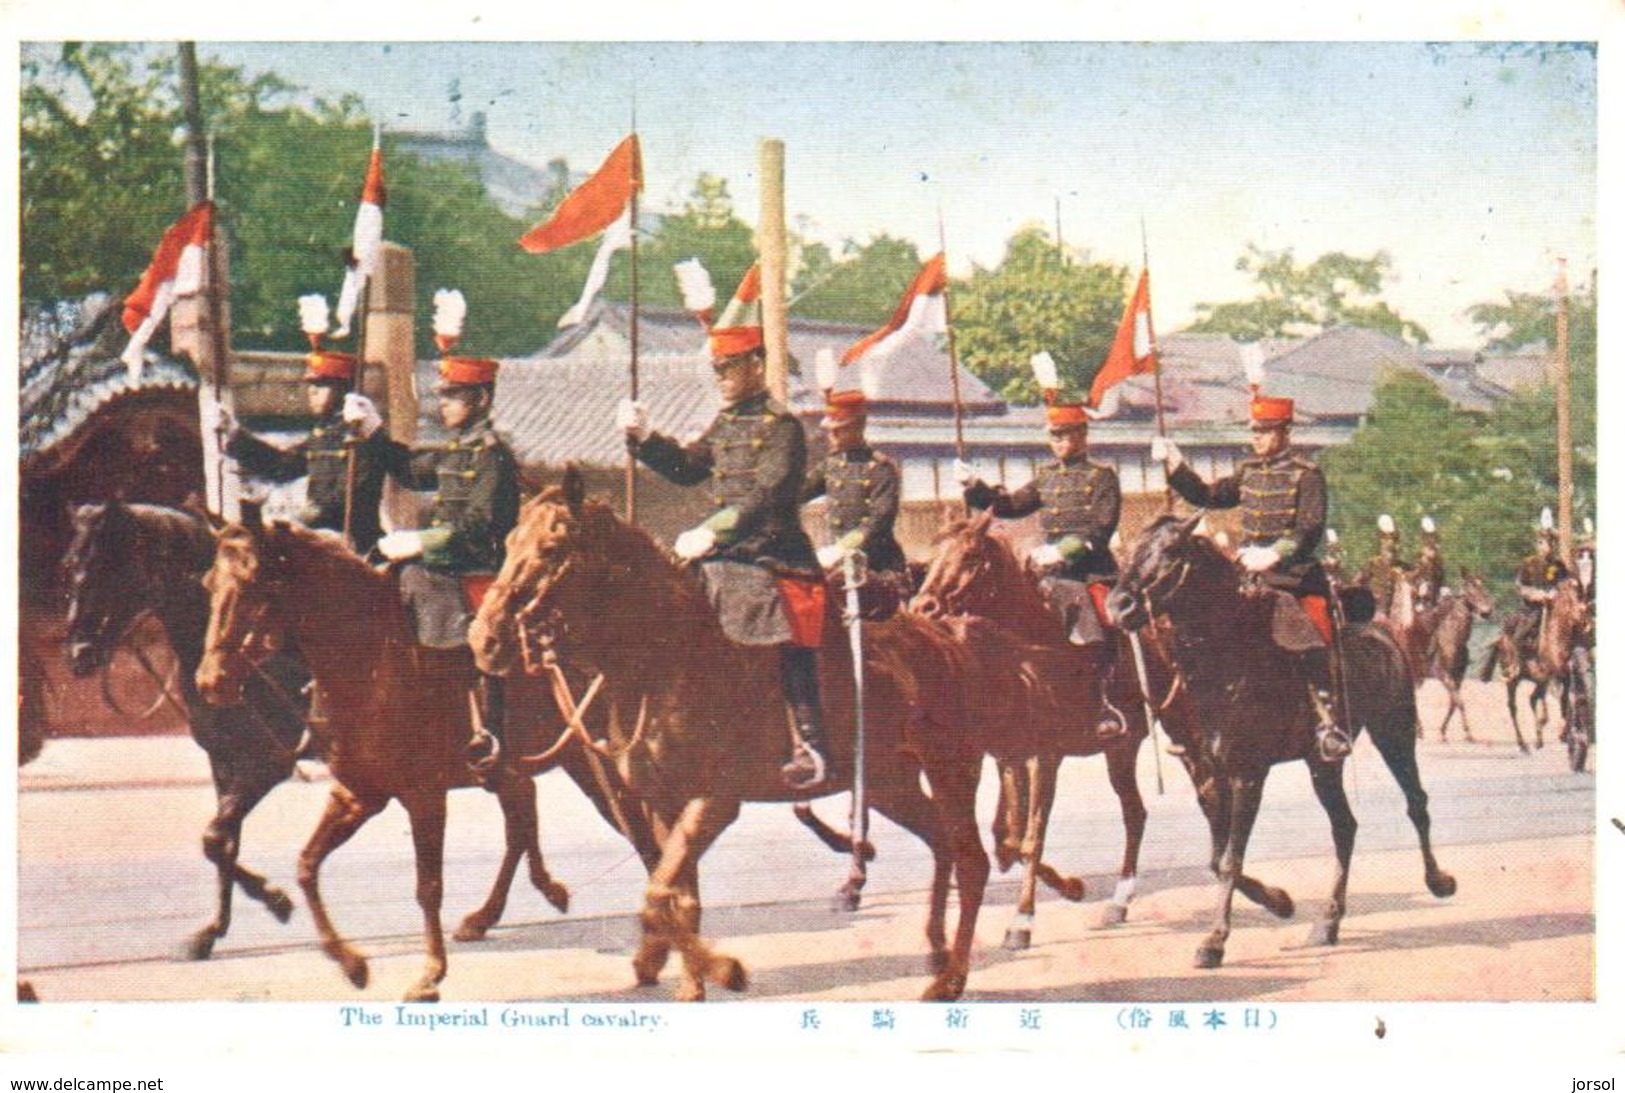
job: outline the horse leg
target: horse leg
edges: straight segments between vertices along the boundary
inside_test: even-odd
[[[282,890],[270,885],[266,877],[239,864],[241,829],[246,816],[282,778],[278,777],[218,792],[216,815],[205,830],[202,842],[204,855],[217,869],[217,911],[215,919],[192,935],[186,946],[186,956],[193,960],[208,960],[216,941],[227,934],[231,922],[233,887],[240,886],[246,895],[264,904],[280,922],[287,922],[293,911],[293,902]],[[227,780],[226,773],[217,765],[214,769],[217,787]]]
[[[444,979],[447,969],[447,956],[441,918],[444,885],[443,870],[447,802],[445,789],[419,791],[403,801],[411,824],[416,866],[416,898],[423,916],[427,958],[423,973],[406,995],[405,1002],[433,1002],[439,1000],[438,984]]]
[[[806,801],[798,801],[793,806],[793,814],[818,840],[831,850],[840,855],[850,855],[860,850],[864,861],[871,862],[875,860],[876,854],[873,844],[866,840],[858,847],[854,846],[852,834],[842,832],[823,821]]]
[[[1200,776],[1188,757],[1185,765],[1197,789],[1198,802],[1209,825],[1211,842],[1210,871],[1217,877],[1221,876],[1220,864],[1229,825],[1230,801],[1226,782],[1214,776]],[[1236,890],[1249,900],[1262,907],[1278,918],[1289,919],[1295,914],[1295,904],[1287,891],[1263,883],[1243,873],[1236,878]]]
[[[925,930],[928,946],[928,967],[934,975],[947,968],[949,957],[945,926],[947,900],[953,872],[953,862],[939,822],[933,800],[921,791],[916,771],[907,771],[906,775],[877,785],[873,803],[877,811],[921,840],[931,852],[933,859],[933,875],[928,904],[928,916]]]
[[[298,862],[298,882],[306,898],[324,953],[337,962],[353,986],[364,989],[368,980],[367,960],[333,928],[319,890],[319,871],[326,858],[346,842],[369,820],[383,809],[388,801],[387,797],[358,798],[340,784],[335,784],[319,822],[300,854]]]
[[[638,948],[632,960],[637,985],[641,987],[655,986],[668,960],[671,949],[671,934],[663,918],[652,923],[645,914]],[[654,854],[645,858],[646,868],[651,877],[659,866],[660,858],[659,848],[670,834],[671,828],[660,815],[654,813],[651,817],[651,835],[656,845]]]
[[[1522,734],[1517,712],[1516,699],[1517,679],[1515,677],[1507,680],[1506,684],[1507,698],[1507,706],[1513,726],[1517,744],[1521,753],[1530,755],[1530,750],[1526,743]]]
[[[684,959],[684,976],[676,997],[681,1001],[699,1001],[705,998],[705,982],[710,981],[734,990],[742,990],[748,981],[743,966],[734,958],[712,951],[697,934],[700,910],[697,881],[697,863],[707,848],[738,814],[740,805],[736,798],[696,798],[687,803],[664,843],[661,861],[650,878],[643,915],[644,930],[663,934]]]
[[[1026,759],[1027,808],[1023,823],[1024,834],[1020,844],[1020,860],[1024,863],[1015,916],[1006,931],[1003,944],[1006,950],[1021,951],[1030,947],[1034,917],[1039,867],[1041,863],[1049,813],[1053,805],[1055,776],[1059,763],[1058,757],[1048,754]]]
[[[1438,898],[1446,898],[1454,894],[1457,886],[1455,878],[1438,866],[1431,844],[1430,833],[1431,823],[1428,808],[1428,796],[1422,785],[1414,746],[1406,740],[1402,729],[1388,729],[1379,724],[1373,726],[1370,737],[1406,798],[1407,813],[1417,832],[1424,866],[1424,880],[1429,891]]]
[[[928,772],[938,824],[952,857],[959,895],[959,915],[953,944],[947,963],[922,995],[922,1001],[954,1001],[961,997],[967,982],[975,930],[990,870],[988,858],[980,842],[975,819],[975,793],[980,764],[978,760],[955,764],[953,769],[933,775]]]
[[[1103,908],[1096,925],[1103,927],[1120,924],[1126,921],[1128,905],[1134,894],[1137,883],[1138,859],[1145,831],[1147,812],[1136,778],[1136,762],[1142,739],[1134,735],[1126,741],[1105,750],[1108,777],[1112,788],[1118,799],[1125,832],[1124,849],[1118,883],[1110,900]]]
[[[1000,794],[994,812],[992,831],[997,866],[1001,873],[1007,872],[1017,862],[1021,860],[1021,845],[1026,832],[1023,825],[1030,814],[1029,785],[1030,779],[1027,765],[1000,760],[997,764],[1000,778]]]
[[[1337,863],[1337,870],[1330,899],[1321,920],[1312,928],[1309,939],[1310,945],[1335,945],[1338,940],[1341,922],[1346,912],[1346,891],[1353,848],[1358,825],[1349,805],[1342,781],[1342,765],[1318,762],[1312,759],[1309,763],[1313,788],[1331,823]]]
[[[540,848],[536,787],[533,779],[504,771],[498,784],[497,795],[504,816],[505,850],[496,879],[485,903],[463,919],[453,936],[458,941],[481,941],[501,919],[521,859],[528,861],[530,880],[554,908],[563,913],[568,911],[569,893],[567,887],[551,878]]]
[[[1530,711],[1535,724],[1535,747],[1538,751],[1544,747],[1544,731],[1549,717],[1547,699],[1548,681],[1537,682],[1529,698]]]
[[[1220,882],[1220,890],[1216,911],[1217,923],[1197,951],[1196,966],[1202,968],[1216,968],[1222,964],[1226,942],[1230,933],[1233,896],[1242,873],[1246,848],[1261,801],[1263,781],[1261,776],[1230,777],[1229,821],[1224,848],[1217,865]]]

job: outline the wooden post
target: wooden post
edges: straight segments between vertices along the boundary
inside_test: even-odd
[[[381,367],[363,369],[364,392],[381,407],[392,438],[410,446],[417,438],[419,394],[416,384],[416,358],[414,332],[415,262],[411,249],[386,241],[380,245],[377,263],[365,300],[367,306],[357,320],[365,325],[363,341],[367,362]],[[385,486],[383,512],[387,528],[414,528],[420,526],[418,496],[389,478]]]
[[[1573,566],[1573,460],[1571,425],[1571,392],[1569,350],[1569,289],[1566,272],[1566,259],[1559,259],[1559,270],[1555,290],[1557,296],[1555,346],[1558,483],[1558,515],[1559,553],[1566,565]]]
[[[773,398],[786,406],[789,402],[789,365],[787,316],[785,288],[786,272],[786,241],[784,183],[784,146],[781,140],[763,139],[760,146],[761,205],[757,236],[761,278],[761,296],[768,389]]]

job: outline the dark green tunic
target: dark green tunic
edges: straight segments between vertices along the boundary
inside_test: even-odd
[[[238,429],[227,443],[226,454],[237,461],[246,475],[274,482],[289,482],[308,475],[305,506],[299,521],[310,528],[344,531],[346,490],[351,447],[346,443],[349,435],[337,414],[318,421],[307,437],[286,450],[267,443],[246,430]],[[354,444],[355,476],[350,525],[352,542],[357,553],[367,554],[381,536],[380,509],[385,471],[384,435],[381,430],[370,439]]]
[[[1118,527],[1121,505],[1120,487],[1115,469],[1079,458],[1066,463],[1056,461],[1040,466],[1033,480],[1013,492],[977,481],[966,488],[965,499],[972,508],[987,509],[1000,518],[1019,518],[1039,511],[1046,542],[1057,547],[1063,558],[1063,567],[1053,575],[1066,579],[1087,582],[1113,582],[1119,572],[1109,544]]]
[[[1326,578],[1316,556],[1326,523],[1327,495],[1323,472],[1308,459],[1289,450],[1268,459],[1244,459],[1235,472],[1210,484],[1204,481],[1184,463],[1169,475],[1169,485],[1192,505],[1215,509],[1242,508],[1242,547],[1256,546],[1276,549],[1282,560],[1276,567],[1262,575],[1267,586],[1296,595],[1330,595]]]
[[[802,490],[803,503],[825,495],[829,500],[829,525],[835,540],[845,546],[863,551],[870,571],[907,575],[906,557],[895,537],[895,524],[900,502],[900,471],[895,461],[865,445],[845,452],[830,453],[813,471]]]
[[[517,465],[510,450],[485,418],[455,433],[446,443],[412,448],[386,437],[383,441],[389,472],[413,490],[433,490],[426,528],[423,532],[423,564],[433,572],[452,575],[497,573],[503,564],[505,539],[517,522],[520,492]]]

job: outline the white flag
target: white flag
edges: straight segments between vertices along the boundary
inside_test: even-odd
[[[629,206],[606,230],[589,272],[579,300],[559,320],[557,325],[561,328],[577,325],[584,320],[591,305],[607,280],[610,262],[615,251],[629,247],[632,243],[631,214]]]

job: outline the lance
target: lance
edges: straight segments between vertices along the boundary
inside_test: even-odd
[[[631,311],[629,337],[629,398],[635,402],[639,399],[639,344],[640,292],[638,262],[638,226],[639,192],[641,184],[641,149],[629,168],[632,172],[629,220],[631,295]],[[637,457],[629,450],[625,458],[626,519],[628,523],[635,523]],[[631,135],[636,140],[636,96],[634,88],[631,110]]]
[[[848,629],[854,681],[854,705],[855,725],[851,815],[852,847],[851,899],[866,876],[864,850],[867,844],[868,812],[866,797],[864,691],[864,663],[859,589],[867,580],[866,555],[860,550],[855,549],[844,553],[842,561],[843,582],[845,590],[845,619]]]
[[[1132,652],[1148,730],[1152,738],[1154,760],[1158,795],[1165,793],[1161,761],[1161,737],[1165,736],[1152,704],[1146,664],[1142,645],[1137,632],[1128,631],[1127,635]]]
[[[357,304],[356,361],[354,388],[356,393],[365,395],[364,381],[367,359],[367,333],[370,298],[371,277],[363,269]],[[358,470],[360,437],[351,436],[346,438],[346,472],[342,534],[344,539],[353,549],[355,545],[352,529],[352,515]],[[381,124],[375,124],[373,148],[375,152],[381,145]],[[360,264],[362,256],[355,254],[352,249],[352,260]]]
[[[950,384],[952,393],[956,459],[963,463],[966,453],[963,426],[963,409],[959,378],[959,369],[955,345],[950,296],[946,268],[946,248],[944,219],[940,203],[938,208],[939,248],[943,256],[944,269],[943,276],[943,305],[950,373]],[[965,514],[969,514],[969,505],[962,496],[961,502]]]
[[[1146,317],[1149,348],[1153,361],[1153,367],[1156,425],[1158,436],[1167,437],[1164,413],[1162,386],[1162,372],[1160,354],[1158,350],[1152,313],[1148,271],[1149,267],[1148,250],[1145,222],[1142,214],[1140,221],[1142,232],[1142,270],[1147,278]],[[1174,503],[1172,488],[1165,477],[1164,497],[1165,511],[1172,512]]]

